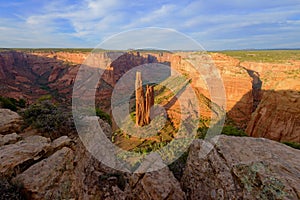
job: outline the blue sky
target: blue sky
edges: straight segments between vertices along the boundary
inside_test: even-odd
[[[92,48],[96,46],[102,41],[117,33],[137,28],[154,27],[171,28],[183,33],[199,42],[205,49],[210,50],[260,48],[300,48],[300,0],[209,0],[188,1],[184,0],[178,1],[160,0],[156,1],[144,0],[131,1],[123,0],[54,0],[50,1],[38,0],[14,0],[8,1],[0,0],[0,47],[88,47]]]

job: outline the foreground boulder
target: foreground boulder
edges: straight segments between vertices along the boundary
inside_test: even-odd
[[[76,183],[72,179],[72,174],[70,173],[74,167],[73,162],[74,154],[72,150],[66,147],[56,152],[48,158],[45,159],[32,166],[25,171],[21,174],[16,177],[15,182],[20,182],[23,184],[23,188],[26,192],[26,196],[31,199],[50,199],[54,197],[60,197],[65,199],[73,196],[70,190],[72,185]]]
[[[51,150],[50,139],[45,138],[40,136],[31,136],[14,144],[9,145],[5,145],[0,148],[0,171],[1,175],[9,176],[17,174],[36,162],[41,158],[49,151]]]
[[[19,134],[13,133],[12,134],[2,135],[0,133],[0,146],[11,144],[13,144],[20,140],[21,140],[21,136],[17,135]]]
[[[145,199],[154,200],[181,200],[185,199],[185,195],[180,186],[180,184],[169,169],[166,167],[157,171],[150,172],[143,174],[134,174],[129,177],[129,182],[127,190],[127,197],[130,199],[137,199],[141,200]]]
[[[214,138],[217,143],[213,145],[203,140],[196,140],[191,147],[185,171],[181,181],[182,186],[187,195],[188,199],[300,199],[300,151],[289,147],[285,145],[268,139],[240,137],[231,137],[222,135]]]
[[[21,131],[20,130],[21,125],[22,121],[21,118],[18,113],[12,111],[8,109],[0,109],[0,134],[8,134]]]

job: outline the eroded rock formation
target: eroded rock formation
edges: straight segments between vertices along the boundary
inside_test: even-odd
[[[25,98],[30,103],[36,101],[40,96],[51,94],[53,98],[60,102],[65,102],[70,103],[72,95],[73,84],[80,65],[88,55],[88,53],[78,53],[58,52],[40,53],[16,51],[5,51],[0,53],[0,95],[16,98]],[[291,90],[296,91],[300,91],[299,77],[299,73],[300,60],[292,60],[282,63],[241,62],[238,60],[220,53],[211,53],[210,56],[214,61],[216,66],[220,71],[225,86],[227,107],[225,109],[229,117],[240,127],[244,129],[258,119],[257,112],[252,115],[258,106],[261,110],[263,106],[268,106],[265,102],[260,105],[262,98],[266,99],[268,94],[263,95],[263,91]],[[184,57],[191,52],[186,52],[175,54],[165,52],[161,53],[149,52],[137,52],[121,53],[115,54],[111,52],[100,53],[90,62],[95,64],[103,62],[108,59],[112,61],[107,67],[101,78],[96,94],[96,104],[107,112],[110,112],[110,98],[115,84],[126,72],[136,66],[151,63],[162,63],[167,65],[181,73],[188,75],[191,80],[191,85],[199,98],[200,115],[208,118],[216,112],[210,101],[210,95],[204,82],[199,74]],[[175,118],[181,115],[177,111],[180,104],[176,101],[168,110],[168,115]],[[295,104],[287,102],[284,97],[276,96],[276,105],[282,105],[286,103],[286,108],[293,106]],[[250,135],[255,132],[258,133],[260,129],[267,130],[262,124],[258,126],[250,125],[254,130],[247,129]],[[271,115],[272,119],[268,118],[271,124],[278,124],[278,117]],[[282,136],[276,134],[287,135],[277,131],[272,133],[272,138],[281,138]],[[298,132],[293,132],[285,139],[292,138],[297,138]],[[267,137],[271,134],[264,133],[254,135]],[[89,90],[81,96],[90,97]],[[294,127],[286,127],[287,130],[298,130]],[[290,113],[290,109],[285,109],[284,113]]]
[[[167,166],[158,171],[133,174],[121,172],[107,167],[93,157],[86,149],[78,138],[71,139],[65,135],[52,141],[48,138],[36,135],[32,136],[20,135],[7,131],[5,143],[0,144],[0,178],[4,176],[11,182],[22,185],[22,195],[28,199],[128,199],[178,200],[185,199],[273,199],[300,199],[300,178],[299,151],[277,142],[266,139],[239,137],[219,136],[213,139],[212,144],[202,140],[195,140],[191,147],[181,181],[177,180]],[[104,129],[105,132],[111,132],[111,129]],[[140,166],[137,171],[141,168],[149,166]],[[104,133],[110,136],[111,133]]]
[[[142,73],[138,72],[136,74],[136,82],[135,86],[136,96],[136,125],[142,126],[150,123],[150,110],[151,108],[154,104],[154,93],[153,86],[146,85],[146,93],[144,93],[141,74]]]
[[[281,199],[299,199],[300,195],[300,166],[299,162],[300,156],[299,150],[293,149],[289,147],[271,140],[243,137],[218,136],[213,140],[218,141],[214,145],[202,140],[197,140],[192,144],[184,173],[181,182],[183,189],[186,193],[188,199]]]
[[[263,94],[262,99],[259,105],[256,110],[252,115],[251,119],[247,127],[246,132],[249,136],[258,137],[263,137],[278,141],[284,141],[282,142],[291,141],[300,143],[300,94],[298,91],[285,90],[281,91],[264,91]]]
[[[22,125],[22,120],[19,114],[8,109],[0,109],[0,134],[4,135],[10,133],[18,132],[20,131],[21,123]]]

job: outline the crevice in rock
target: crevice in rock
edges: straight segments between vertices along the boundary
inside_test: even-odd
[[[38,153],[38,154],[34,156],[39,158],[37,159],[33,158],[29,159],[22,163],[16,166],[12,169],[12,173],[10,177],[12,178],[18,176],[16,175],[21,174],[32,166],[40,162],[45,159],[49,158],[51,156],[56,152],[60,150],[65,147],[71,148],[70,147],[69,145],[65,145],[60,147],[52,149],[48,151],[43,150],[39,152]]]
[[[139,182],[143,179],[146,174],[147,173],[143,173],[142,175],[141,173],[138,179],[135,183],[131,188],[133,189],[131,190],[134,190]]]
[[[262,90],[262,79],[261,81],[259,73],[253,70],[248,69],[240,65],[240,63],[239,62],[239,66],[247,71],[248,75],[252,78],[252,87],[253,105],[252,112],[254,112],[258,106],[261,100]]]

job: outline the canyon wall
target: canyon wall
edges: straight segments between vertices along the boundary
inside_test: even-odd
[[[300,61],[291,60],[283,63],[268,63],[246,62],[241,63],[242,66],[250,70],[255,70],[262,82],[261,93],[261,100],[251,118],[246,129],[247,134],[254,137],[264,137],[279,141],[287,141],[300,142],[300,123],[299,119],[300,107]]]
[[[241,128],[246,129],[248,135],[260,137],[267,137],[278,140],[298,141],[297,136],[299,123],[294,110],[299,107],[299,93],[295,92],[300,90],[299,72],[300,66],[300,61],[292,60],[285,63],[271,63],[241,62],[238,60],[220,53],[209,53],[212,59],[219,70],[225,87],[227,105],[225,109],[227,113],[228,118]],[[0,52],[0,95],[17,98],[24,98],[32,102],[44,95],[51,94],[53,98],[60,102],[71,102],[72,91],[75,78],[81,63],[88,57],[88,53],[75,53],[61,52],[39,53],[27,53],[19,51]],[[204,80],[201,75],[186,58],[189,53],[185,52],[180,52],[173,54],[166,52],[136,52],[122,53],[102,52],[92,63],[96,65],[109,59],[111,60],[103,74],[96,93],[96,104],[106,111],[110,113],[110,98],[115,84],[125,73],[136,66],[151,63],[159,63],[168,65],[172,68],[188,78],[200,101],[200,113],[203,118],[210,118],[214,113],[214,108],[210,100],[210,95]],[[169,114],[175,117],[180,115],[177,111],[180,105],[176,100],[169,109]],[[262,121],[269,120],[268,126],[274,126],[274,132],[267,134],[270,129],[263,125]],[[276,115],[270,114],[276,109],[278,113],[287,113],[281,118]],[[278,92],[282,95],[272,94],[271,90],[284,92]],[[291,135],[287,137],[282,135]],[[290,119],[291,123],[287,123]],[[281,125],[281,123],[289,125]]]

